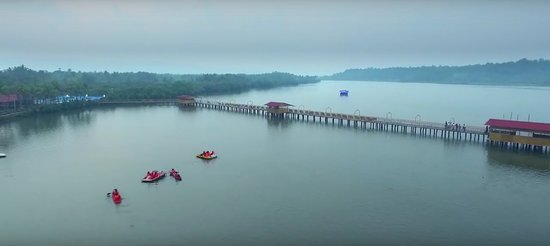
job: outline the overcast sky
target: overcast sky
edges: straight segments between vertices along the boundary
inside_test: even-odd
[[[550,58],[550,1],[323,1],[291,0],[285,1],[207,1],[15,1],[0,1],[0,69],[23,64],[34,69],[55,70],[59,68],[86,71],[142,71],[166,73],[255,73],[276,71],[320,75],[330,74],[352,68],[431,65],[456,65],[517,60],[523,58]]]

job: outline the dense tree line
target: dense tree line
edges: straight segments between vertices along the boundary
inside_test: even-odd
[[[123,73],[113,72],[77,72],[69,70],[65,71],[58,70],[53,72],[43,71],[35,71],[22,65],[0,71],[0,94],[20,94],[26,102],[41,98],[50,98],[68,94],[73,95],[105,95],[110,99],[153,99],[174,98],[179,95],[201,95],[231,93],[241,92],[252,89],[265,89],[280,86],[286,86],[318,82],[318,78],[311,76],[299,76],[287,73],[275,72],[271,73],[250,75],[246,74],[213,74],[191,75],[159,74],[144,72],[127,72]]]
[[[325,77],[322,79],[343,80],[385,81],[406,82],[452,83],[461,84],[483,84],[506,85],[525,85],[550,86],[550,60],[532,60],[522,59],[516,62],[477,64],[479,65],[455,66],[434,66],[382,68],[350,69],[340,73]]]

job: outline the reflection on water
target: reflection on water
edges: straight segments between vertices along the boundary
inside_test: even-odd
[[[197,107],[183,106],[178,106],[179,111],[189,113],[193,113],[197,112]]]
[[[17,119],[0,126],[0,134],[17,143],[10,147],[7,158],[0,159],[0,184],[4,198],[0,218],[13,223],[0,223],[0,245],[70,245],[77,241],[82,245],[139,245],[146,241],[160,245],[179,245],[184,241],[192,245],[339,244],[440,245],[546,245],[550,238],[547,229],[550,225],[550,186],[547,160],[540,156],[485,148],[483,144],[358,128],[308,121],[268,119],[264,116],[217,110],[135,105],[119,107],[98,107],[91,112],[77,111]],[[334,92],[342,86],[334,83],[293,88],[294,93],[278,90],[243,94],[236,102],[264,102],[276,100],[305,104],[308,97],[313,106],[340,102],[332,111],[353,113],[356,108],[369,115],[360,105],[380,110],[371,114],[384,115],[390,110],[397,119],[396,109],[408,110],[412,117],[422,113],[422,118],[437,119],[418,111],[414,100],[395,103],[374,84],[355,83],[354,95],[342,102]],[[139,182],[148,169],[167,170],[174,167],[182,173],[183,181],[175,183],[168,177],[156,184],[146,185]],[[440,95],[443,102],[454,95],[473,95],[458,92],[455,86],[421,86],[422,93]],[[122,206],[115,206],[104,195],[115,187],[120,189],[124,198]],[[470,104],[456,104],[475,120],[497,110],[477,110],[483,114],[472,113]],[[203,162],[194,155],[206,149],[215,150],[220,158]],[[388,85],[392,94],[418,92],[417,87]],[[448,121],[448,105],[443,104],[433,112]],[[438,98],[424,97],[431,102],[425,109],[434,110],[433,104]],[[501,103],[500,96],[482,101]],[[524,99],[543,98],[531,93]],[[481,89],[484,95],[501,95]]]
[[[62,114],[62,119],[67,122],[69,126],[73,127],[73,128],[86,126],[90,125],[93,119],[94,119],[93,114],[91,110],[86,110],[82,111],[74,112]]]
[[[516,167],[528,169],[533,169],[543,171],[550,171],[550,162],[547,155],[539,153],[526,152],[522,151],[513,151],[505,149],[501,149],[487,146],[487,156],[490,165],[499,165],[512,167]]]
[[[4,123],[0,125],[0,146],[9,146],[15,144],[18,137],[24,139],[33,136],[55,131],[66,126],[73,128],[78,128],[90,125],[94,119],[95,115],[91,109],[87,109],[83,110],[78,110],[59,113],[48,113],[32,115],[27,117],[12,120],[12,121]]]
[[[39,134],[46,132],[53,131],[61,127],[62,125],[62,114],[51,114],[47,113],[45,114],[33,115],[29,117],[16,121],[18,132],[21,137],[28,137],[32,135]]]
[[[0,152],[15,142],[16,137],[16,133],[14,129],[14,123],[11,122],[7,123],[0,124]]]
[[[277,128],[287,128],[291,125],[293,121],[292,120],[276,118],[266,118],[268,127]]]

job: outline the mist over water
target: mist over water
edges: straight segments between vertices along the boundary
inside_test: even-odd
[[[0,160],[0,191],[5,197],[0,208],[0,237],[6,245],[127,244],[139,245],[212,244],[269,244],[436,244],[453,245],[476,244],[494,245],[511,244],[545,245],[550,239],[547,230],[550,224],[547,206],[550,202],[550,181],[548,156],[502,151],[476,143],[454,141],[295,121],[269,120],[259,116],[197,108],[181,108],[174,106],[133,106],[105,108],[33,116],[0,123],[0,151],[9,155]],[[362,115],[384,116],[390,111],[393,118],[413,118],[419,113],[423,120],[444,121],[453,116],[457,122],[482,125],[487,118],[516,110],[521,115],[531,113],[531,120],[550,121],[540,105],[548,105],[549,91],[537,88],[499,87],[328,81],[315,84],[215,97],[207,99],[259,104],[274,101],[285,101],[304,108],[324,111],[329,106],[333,112],[352,113],[358,108]],[[179,183],[168,177],[156,184],[144,184],[139,181],[148,170],[177,168],[184,179]],[[220,158],[206,163],[193,156],[204,150],[215,150]],[[124,199],[121,205],[115,206],[105,194],[118,187]],[[338,89],[350,89],[349,97],[339,97]],[[510,95],[516,96],[514,102],[507,102]]]
[[[261,91],[256,91],[235,95],[206,97],[207,100],[217,100],[231,102],[262,105],[270,101],[281,101],[293,104],[294,108],[307,109],[326,112],[333,112],[413,120],[419,115],[421,120],[435,122],[453,121],[462,124],[481,126],[490,118],[509,119],[512,113],[512,118],[527,121],[550,122],[550,115],[545,105],[550,105],[550,89],[545,87],[499,86],[465,85],[450,85],[419,83],[348,81],[322,81],[322,83],[301,85],[297,87],[287,87]],[[349,97],[337,96],[341,89],[349,89]]]

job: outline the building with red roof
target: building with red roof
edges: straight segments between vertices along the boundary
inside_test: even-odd
[[[266,107],[267,105],[267,111],[272,117],[283,118],[285,113],[289,112],[289,106],[293,106],[293,105],[283,102],[274,102],[272,101],[265,104]]]
[[[18,95],[14,94],[4,95],[6,94],[0,94],[0,103],[12,103],[18,101],[19,99]]]
[[[195,97],[187,95],[181,95],[177,97],[178,101],[181,105],[189,106],[194,104],[196,102]]]
[[[284,107],[293,106],[293,105],[283,102],[274,102],[272,101],[265,104],[268,108],[279,108]]]
[[[8,108],[15,109],[16,105],[16,104],[20,99],[18,95],[14,94],[0,94],[0,109],[4,110],[5,109],[7,110]]]
[[[535,149],[546,147],[550,147],[550,123],[534,122],[521,121],[497,119],[490,119],[484,124],[487,125],[487,130],[489,134],[489,140],[493,142],[511,144],[518,147],[532,147]]]

